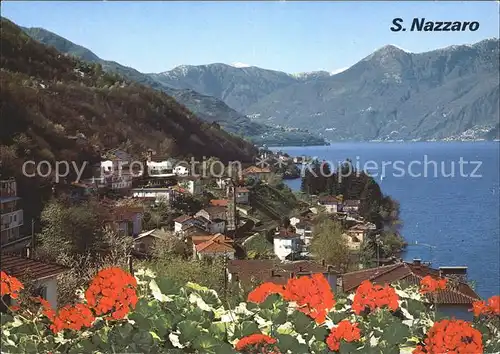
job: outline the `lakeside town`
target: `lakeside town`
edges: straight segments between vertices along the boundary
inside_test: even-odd
[[[72,278],[71,290],[86,280],[80,268],[113,263],[132,269],[144,264],[175,277],[185,272],[186,280],[217,288],[229,297],[237,297],[264,282],[283,284],[290,278],[319,272],[325,274],[337,291],[352,292],[365,280],[383,283],[399,282],[403,279],[415,284],[428,275],[453,279],[457,287],[444,291],[439,300],[439,310],[457,317],[469,318],[472,304],[480,298],[470,285],[466,267],[440,267],[436,269],[420,258],[406,263],[400,257],[406,244],[397,230],[398,218],[393,210],[380,219],[384,206],[378,202],[376,213],[366,211],[377,197],[371,192],[354,199],[357,181],[350,181],[348,186],[319,187],[324,193],[316,193],[318,187],[307,174],[302,177],[303,187],[315,193],[293,193],[283,182],[283,178],[295,178],[301,164],[320,162],[262,149],[257,162],[270,161],[266,168],[249,164],[236,173],[215,158],[203,162],[201,168],[215,170],[209,164],[223,166],[216,177],[201,175],[171,158],[158,155],[151,149],[144,154],[148,173],[137,174],[129,167],[134,158],[123,150],[112,150],[102,156],[102,161],[92,167],[92,175],[77,182],[63,180],[52,184],[52,196],[44,208],[38,228],[23,216],[23,204],[15,178],[1,180],[0,196],[2,219],[1,230],[2,270],[21,278],[28,277],[36,286],[36,292],[44,297],[55,307],[72,298],[60,288],[65,273],[70,273]],[[342,190],[344,194],[328,193],[333,189]],[[92,258],[94,263],[85,261],[82,257]],[[395,232],[388,233],[391,224]]]

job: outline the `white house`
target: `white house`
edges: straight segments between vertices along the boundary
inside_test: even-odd
[[[298,254],[301,250],[302,243],[300,235],[286,230],[279,230],[274,236],[273,242],[274,246],[274,252],[277,257],[281,260],[285,260],[293,257],[294,254]]]
[[[176,175],[179,176],[188,176],[189,174],[189,169],[187,166],[183,165],[176,165],[173,170]]]
[[[339,199],[335,196],[323,196],[318,198],[318,205],[322,205],[327,213],[336,213],[342,210],[342,205]]]
[[[174,172],[173,167],[174,163],[170,160],[163,160],[159,161],[148,161],[146,162],[148,171],[148,175],[151,177],[171,177],[176,175]]]
[[[58,304],[57,299],[57,286],[58,288],[57,276],[68,269],[61,265],[39,261],[29,258],[29,250],[26,257],[16,256],[11,254],[3,253],[1,256],[0,269],[9,275],[19,279],[26,275],[34,282],[32,284],[37,294],[49,302],[53,308],[57,308]],[[12,305],[16,301],[12,299]]]
[[[179,181],[178,185],[183,188],[187,190],[191,195],[198,195],[202,193],[203,191],[202,181],[201,181],[200,177],[189,176],[185,176],[185,177],[179,179]]]
[[[188,224],[193,218],[192,216],[186,215],[182,215],[174,219],[174,232],[179,233],[182,231],[183,227],[184,226]]]
[[[114,190],[118,190],[127,189],[132,187],[132,175],[129,169],[130,157],[127,153],[116,155],[109,155],[111,158],[100,162],[100,170],[98,174],[93,176],[99,184],[109,187]]]
[[[312,222],[311,222],[307,220],[303,220],[295,225],[296,231],[296,233],[300,235],[305,245],[305,246],[309,246],[312,240],[313,236],[313,229]]]

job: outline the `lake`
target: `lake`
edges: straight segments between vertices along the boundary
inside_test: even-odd
[[[336,165],[347,158],[351,159],[353,164],[369,171],[382,188],[383,193],[389,195],[401,203],[402,234],[409,245],[404,255],[405,260],[411,261],[413,257],[432,262],[432,267],[447,266],[468,266],[468,278],[475,283],[476,290],[481,297],[489,297],[500,293],[500,225],[499,142],[420,142],[416,143],[335,143],[330,146],[290,147],[273,148],[273,150],[286,152],[293,156],[309,156],[328,161]],[[285,181],[294,190],[300,190],[300,179]]]

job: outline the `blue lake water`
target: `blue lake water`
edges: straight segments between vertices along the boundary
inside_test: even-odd
[[[310,147],[287,147],[273,148],[274,151],[281,150],[293,156],[306,156],[317,157],[337,165],[339,161],[349,158],[362,169],[367,168],[381,186],[383,193],[389,195],[401,203],[402,234],[410,245],[403,257],[407,260],[420,257],[423,261],[431,261],[433,267],[446,266],[468,266],[468,278],[475,282],[476,290],[482,298],[500,294],[500,186],[499,181],[500,170],[499,161],[500,143],[496,142],[427,142],[425,143],[336,143],[330,146]],[[300,179],[286,181],[293,190],[300,190]],[[385,176],[381,179],[383,161],[385,164]],[[481,163],[478,170],[474,171],[478,165],[477,161]],[[416,242],[420,245],[411,245]]]

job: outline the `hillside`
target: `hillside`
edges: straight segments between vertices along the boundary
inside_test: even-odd
[[[65,55],[32,39],[10,21],[1,19],[1,62],[0,80],[2,88],[0,96],[1,114],[0,149],[2,165],[2,174],[21,177],[21,166],[25,160],[42,161],[95,161],[99,159],[99,151],[120,147],[139,157],[148,148],[177,157],[195,157],[200,159],[204,156],[215,156],[224,161],[233,160],[252,162],[256,150],[253,145],[199,119],[168,95],[139,84],[126,81],[118,75],[106,73],[99,64],[89,64]],[[29,185],[35,180],[27,178],[23,181]]]
[[[498,123],[499,77],[498,64],[499,60],[498,39],[490,39],[471,45],[454,46],[424,53],[410,53],[390,45],[383,47],[346,70],[336,75],[321,72],[292,75],[254,67],[236,68],[222,64],[179,67],[167,72],[151,75],[163,83],[174,87],[194,89],[201,93],[214,96],[225,101],[228,105],[248,115],[258,122],[303,128],[322,134],[331,140],[414,139],[443,139],[463,135],[481,137]]]
[[[124,66],[116,62],[102,59],[88,49],[74,43],[56,34],[41,28],[21,28],[32,38],[46,45],[52,46],[62,53],[70,54],[89,62],[101,64],[104,71],[118,74],[128,79],[164,92],[173,97],[204,121],[217,123],[226,131],[244,137],[258,145],[319,145],[324,144],[324,139],[305,131],[286,132],[282,129],[253,121],[243,114],[230,107],[215,95],[208,93],[201,94],[197,92],[196,87],[186,87],[180,86],[176,88],[160,79],[162,75],[148,74],[142,73],[132,68]]]

